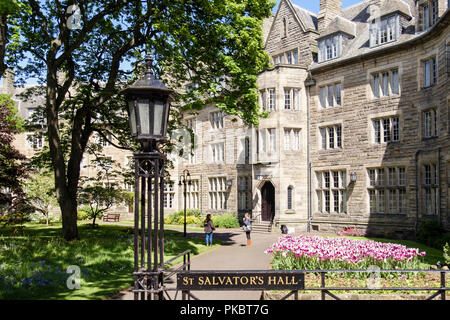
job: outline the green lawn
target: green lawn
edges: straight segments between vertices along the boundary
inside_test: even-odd
[[[13,236],[9,228],[0,228],[0,299],[103,299],[111,296],[117,291],[131,286],[133,282],[133,228],[124,226],[102,225],[94,230],[87,224],[79,224],[79,232],[81,240],[68,243],[61,238],[61,224],[50,227],[33,224],[27,224],[23,232]],[[195,255],[211,249],[205,246],[203,238],[194,238],[186,240],[179,231],[165,230],[165,262],[188,249]],[[67,280],[71,275],[65,272],[70,265],[80,266],[81,285],[80,289],[71,290],[67,288]],[[221,245],[217,242],[215,246]]]
[[[185,226],[181,225],[169,224],[165,224],[165,229],[178,229],[183,230]],[[204,228],[197,226],[191,225],[187,225],[187,230],[198,231],[203,231],[204,229]],[[131,226],[134,226],[134,222],[132,221],[121,221],[117,223],[120,224],[127,225]],[[99,224],[106,225],[111,224],[108,222],[104,222],[100,221]]]

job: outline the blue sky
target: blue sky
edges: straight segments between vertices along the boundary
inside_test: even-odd
[[[291,0],[291,2],[295,4],[312,12],[317,13],[319,12],[320,4],[320,0]],[[364,1],[362,0],[342,0],[342,4],[344,8],[348,7],[352,5]],[[274,8],[275,12],[277,7]],[[278,4],[280,1],[278,0]]]

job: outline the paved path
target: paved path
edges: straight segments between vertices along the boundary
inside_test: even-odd
[[[214,239],[219,239],[223,241],[223,245],[199,255],[191,257],[191,270],[270,270],[271,256],[264,253],[272,243],[276,241],[281,234],[276,233],[272,234],[264,234],[252,233],[252,242],[251,246],[246,247],[246,237],[244,232],[240,229],[230,229],[226,230],[217,230],[214,234]],[[202,300],[259,300],[261,295],[261,291],[193,291],[192,293],[198,298]],[[132,300],[135,298],[130,290],[119,293],[114,299],[123,300]],[[198,232],[190,231],[187,237],[203,237],[203,232]],[[177,295],[178,300],[181,296],[181,291]]]

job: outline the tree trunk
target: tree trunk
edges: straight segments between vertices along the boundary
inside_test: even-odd
[[[8,42],[7,33],[8,35],[7,14],[3,14],[1,15],[0,16],[0,77],[3,75],[7,68],[4,62],[5,55],[6,51],[6,46]]]
[[[64,239],[68,241],[79,240],[77,224],[77,205],[76,198],[68,199],[70,198],[65,198],[60,205],[62,217],[62,231]]]

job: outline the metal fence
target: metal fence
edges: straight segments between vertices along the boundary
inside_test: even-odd
[[[261,275],[277,273],[284,274],[289,274],[289,276],[302,276],[303,280],[307,274],[313,274],[320,275],[320,286],[306,286],[304,280],[298,288],[295,287],[288,290],[289,292],[280,300],[285,300],[292,296],[295,301],[300,298],[299,293],[309,291],[320,292],[320,299],[324,300],[328,297],[337,300],[342,299],[332,292],[341,291],[346,292],[359,291],[370,292],[391,291],[398,292],[402,291],[407,292],[416,292],[425,291],[431,293],[425,300],[431,300],[438,297],[442,300],[446,300],[446,294],[450,289],[446,283],[446,275],[450,274],[448,270],[424,270],[408,269],[382,270],[384,269],[374,270],[339,269],[333,270],[280,270],[276,271],[272,270],[247,271],[243,270],[231,271],[195,271],[191,270],[191,251],[189,249],[164,263],[165,268],[178,259],[183,257],[183,262],[173,269],[160,270],[159,272],[152,272],[140,271],[139,275],[146,275],[153,285],[143,286],[136,290],[132,290],[136,293],[147,293],[148,296],[142,295],[142,299],[151,299],[151,294],[154,294],[154,299],[176,300],[180,291],[181,293],[181,300],[200,300],[191,291],[201,291],[199,288],[191,289],[185,287],[180,288],[179,283],[173,279],[181,275],[195,275],[199,273],[213,275],[233,274],[233,276],[255,274]],[[439,274],[440,286],[432,287],[413,287],[407,286],[395,287],[359,286],[340,287],[327,285],[327,275],[339,274],[358,273],[373,274],[373,272],[383,274],[393,274],[391,273],[403,274],[420,273],[425,274],[430,273],[435,274]],[[223,286],[213,289],[218,291],[223,290],[234,290],[239,291],[254,290],[256,289],[244,286],[237,289],[228,289]],[[154,286],[158,277],[162,277],[162,285],[158,287]],[[256,290],[272,290],[269,286],[265,287],[258,287]],[[175,292],[175,295],[171,297],[167,292]],[[168,285],[173,283],[175,286]]]

